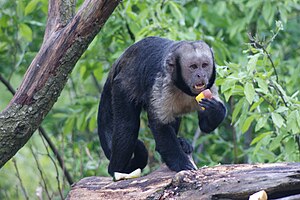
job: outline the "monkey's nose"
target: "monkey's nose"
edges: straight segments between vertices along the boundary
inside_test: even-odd
[[[205,76],[201,73],[197,73],[196,77],[197,75],[197,78],[202,78],[202,80]]]

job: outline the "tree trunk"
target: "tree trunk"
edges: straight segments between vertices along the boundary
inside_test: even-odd
[[[268,199],[293,200],[300,200],[300,163],[277,163],[275,164],[262,164],[252,165],[248,164],[234,165],[223,165],[212,167],[205,167],[195,171],[183,171],[176,173],[169,170],[165,166],[154,172],[146,176],[135,179],[113,182],[111,177],[88,177],[81,180],[73,186],[67,197],[67,200],[123,200],[121,199],[140,200],[144,199],[153,200],[173,199],[192,200],[227,199],[238,200],[249,199],[250,195],[263,190],[267,193]]]
[[[29,67],[19,88],[11,101],[4,111],[0,113],[0,168],[11,158],[12,158],[19,149],[24,146],[57,100],[63,88],[67,81],[68,77],[78,60],[119,3],[119,0],[85,0],[78,12],[74,15],[75,0],[49,0],[48,19],[45,32],[44,40],[40,50]]]

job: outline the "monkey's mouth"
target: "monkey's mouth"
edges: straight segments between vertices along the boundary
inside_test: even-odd
[[[193,89],[200,90],[204,89],[206,85],[204,84],[197,84],[193,86],[195,88]]]

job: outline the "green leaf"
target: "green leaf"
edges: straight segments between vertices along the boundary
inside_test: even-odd
[[[225,97],[225,101],[228,102],[229,99],[232,95],[232,90],[227,90],[227,91],[223,93],[224,97]]]
[[[260,89],[261,89],[264,94],[268,94],[269,90],[268,92],[268,85],[266,81],[267,80],[264,80],[260,78],[256,78],[256,80]]]
[[[191,15],[194,19],[193,29],[194,28],[195,28],[199,25],[202,13],[199,7],[194,7],[191,11]]]
[[[260,118],[259,119],[256,124],[255,128],[255,132],[259,131],[260,129],[264,127],[267,121],[269,116],[263,116]]]
[[[232,89],[235,85],[235,83],[238,81],[230,78],[227,78],[223,84],[221,86],[221,92],[223,93],[227,91],[228,90]]]
[[[89,75],[87,68],[87,66],[86,65],[82,65],[80,69],[80,75],[82,80],[86,80]]]
[[[285,136],[285,134],[279,134],[278,136],[273,139],[269,146],[269,150],[273,151],[274,150],[281,146],[281,142]]]
[[[297,122],[297,120],[299,116],[297,118],[297,112],[299,111],[294,110],[296,111],[292,111],[287,117],[287,127],[288,131],[290,131],[294,134],[299,134],[300,130],[300,128],[298,127],[300,127]]]
[[[96,68],[93,72],[94,76],[98,79],[96,80],[100,80],[98,81],[102,80],[104,73],[102,66],[100,66]]]
[[[135,21],[136,21],[137,15],[137,14],[131,11],[127,11],[127,13],[126,13],[129,17],[130,18]]]
[[[21,0],[17,1],[16,0],[17,9],[16,10],[18,18],[21,19],[24,17],[24,1],[19,1]]]
[[[27,5],[25,8],[25,16],[26,16],[34,11],[37,5],[40,1],[41,0],[31,0]]]
[[[250,103],[248,104],[252,104],[254,98],[255,92],[254,88],[252,83],[248,82],[247,82],[244,87],[244,93],[248,102]]]
[[[242,98],[241,98],[236,105],[235,104],[234,110],[232,114],[232,119],[231,123],[235,122],[236,120],[236,118],[240,112],[241,109],[244,103],[244,100],[246,99]]]
[[[233,22],[229,28],[228,27],[229,31],[230,35],[229,33],[230,40],[231,39],[238,33],[243,29],[243,26],[244,28],[246,23],[247,23],[245,18],[240,18],[234,21],[236,22],[234,24]]]
[[[268,132],[262,133],[258,135],[258,136],[253,139],[250,145],[253,145],[262,140],[262,139],[268,135],[272,134],[274,132],[270,131]]]
[[[256,64],[258,59],[260,55],[261,54],[256,54],[248,57],[250,58],[247,65],[247,71],[251,73],[251,75],[256,68]]]
[[[74,127],[75,121],[75,117],[71,117],[67,119],[64,125],[63,132],[64,134],[68,134],[68,133],[72,132],[72,131]]]
[[[258,151],[262,149],[262,146],[265,146],[266,141],[269,141],[271,136],[270,134],[266,134],[265,136],[264,134],[264,138],[263,136],[260,141],[258,141],[254,149],[253,153],[254,155],[258,153]]]
[[[76,128],[81,131],[84,131],[86,126],[86,120],[87,122],[86,115],[83,113],[80,115],[75,116],[77,117],[76,120],[77,118],[76,123]]]
[[[242,133],[245,133],[249,128],[251,124],[255,118],[255,117],[256,116],[252,115],[248,117],[245,121],[242,127]]]
[[[291,162],[292,160],[293,162],[295,158],[294,157],[295,153],[297,155],[296,153],[297,149],[297,145],[295,144],[297,144],[293,137],[290,137],[285,143],[284,141],[285,147],[285,152],[287,161]]]
[[[281,106],[277,109],[276,110],[277,113],[281,113],[286,111],[289,110],[288,108],[284,106]]]
[[[262,14],[265,20],[268,21],[269,17],[271,13],[271,8],[272,6],[270,1],[265,1],[264,5],[263,6]]]
[[[250,108],[249,112],[250,111],[251,112],[259,106],[264,100],[263,98],[260,98],[259,101],[258,101],[254,103],[253,104]]]
[[[275,125],[279,128],[281,128],[284,122],[284,120],[280,114],[273,112],[271,115],[271,117]]]
[[[32,40],[32,32],[31,28],[27,25],[23,23],[19,25],[19,32],[22,38],[23,38],[29,42],[33,41]]]
[[[283,97],[285,100],[286,102],[287,100],[287,95],[285,90],[283,89],[281,85],[274,81],[273,83],[283,96]]]
[[[276,9],[276,5],[272,5],[271,2],[272,1],[265,1],[264,5],[263,6],[262,14],[264,18],[268,23],[270,26],[272,22],[273,22],[275,9]]]
[[[170,9],[174,17],[178,20],[180,25],[184,26],[185,24],[185,18],[181,12],[179,8],[179,5],[172,1],[167,2],[170,4]]]
[[[295,113],[297,121],[297,123],[300,130],[300,114],[299,110],[297,110],[295,111],[296,115]]]
[[[240,85],[235,85],[233,89],[232,87],[232,95],[236,96],[240,96],[244,97],[244,87]]]
[[[288,16],[286,8],[284,6],[280,6],[279,9],[280,15],[280,19],[284,22],[282,23],[287,23],[287,17],[288,19],[287,15]]]
[[[93,132],[92,131],[97,127],[97,120],[96,116],[92,116],[90,119],[88,127],[89,127],[89,131]]]

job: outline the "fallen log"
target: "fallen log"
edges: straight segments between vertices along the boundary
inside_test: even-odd
[[[117,182],[113,182],[111,177],[88,177],[84,178],[72,186],[72,188],[67,197],[68,200],[82,199],[86,200],[93,199],[93,200],[126,199],[134,200],[147,199],[159,200],[166,199],[186,199],[190,200],[195,199],[201,200],[212,199],[231,199],[235,200],[244,199],[249,199],[250,195],[263,190],[267,193],[268,199],[293,200],[300,200],[300,163],[277,163],[273,164],[260,164],[252,165],[248,164],[230,165],[222,165],[211,167],[203,167],[196,171],[182,171],[178,173],[172,172],[165,166],[143,177],[129,180],[125,180]]]

